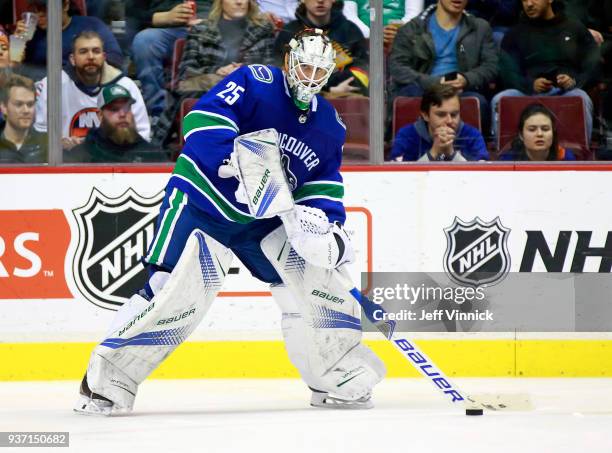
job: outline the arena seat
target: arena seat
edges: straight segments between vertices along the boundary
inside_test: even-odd
[[[346,139],[344,147],[343,159],[359,161],[368,160],[370,155],[369,138],[369,98],[363,97],[346,97],[329,99],[330,102],[335,108],[346,126]]]
[[[399,97],[395,98],[393,105],[392,126],[393,137],[395,137],[396,133],[405,125],[415,122],[420,115],[420,111],[421,97]],[[477,97],[461,97],[460,101],[461,117],[464,122],[480,130],[481,130],[480,107]]]
[[[556,119],[556,123],[560,145],[566,148],[570,148],[575,151],[578,159],[591,159],[592,155],[588,142],[587,136],[584,105],[580,97],[574,96],[518,97],[502,97],[499,103],[499,112],[497,148],[502,152],[510,147],[512,141],[517,135],[520,116],[524,108],[533,103],[541,103],[554,113]]]
[[[182,101],[179,112],[179,131],[180,141],[181,147],[184,143],[184,139],[182,131],[183,131],[183,120],[185,116],[193,107],[198,100],[197,98],[187,98]]]
[[[175,41],[173,51],[170,70],[170,89],[174,90],[177,88],[179,80],[179,68],[180,64],[183,54],[186,42],[186,38],[180,38]]]

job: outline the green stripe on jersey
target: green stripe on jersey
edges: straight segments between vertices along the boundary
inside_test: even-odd
[[[184,193],[176,189],[175,189],[170,201],[170,205],[168,209],[165,213],[158,232],[156,236],[154,245],[147,259],[150,263],[161,264],[160,256],[165,244],[169,238],[168,237],[171,233],[171,228],[174,223],[177,216],[182,210],[182,203],[185,197]]]
[[[235,222],[244,224],[252,222],[255,219],[243,213],[242,213],[220,196],[220,194],[214,189],[212,185],[197,169],[194,163],[181,154],[177,160],[173,174],[180,177],[188,182],[206,196],[217,209],[228,218]]]
[[[228,118],[221,115],[200,111],[192,111],[183,118],[183,136],[186,138],[191,133],[203,128],[210,129],[226,129],[228,128],[238,133],[238,130],[235,123]]]
[[[319,197],[334,198],[341,202],[344,195],[344,188],[342,184],[316,183],[309,183],[297,189],[293,192],[293,197],[296,202],[307,197]]]

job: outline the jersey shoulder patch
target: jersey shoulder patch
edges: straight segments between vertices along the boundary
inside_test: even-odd
[[[254,78],[259,82],[271,84],[274,80],[272,71],[267,66],[259,64],[253,64],[248,66]]]

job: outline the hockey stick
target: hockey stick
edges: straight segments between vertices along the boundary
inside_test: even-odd
[[[353,287],[350,279],[347,275],[345,269],[339,269],[338,274],[344,284],[352,295],[359,303],[368,319],[390,342],[415,369],[432,383],[452,405],[466,408],[466,414],[473,409],[486,409],[494,411],[509,410],[529,410],[533,408],[528,394],[479,394],[467,395],[460,390],[414,342],[395,333],[395,321],[379,321],[374,316],[374,312],[378,310],[383,320],[385,312],[381,305],[375,304],[362,294],[357,288]]]

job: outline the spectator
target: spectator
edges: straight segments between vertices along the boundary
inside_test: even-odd
[[[504,34],[510,27],[516,25],[520,9],[520,0],[468,0],[466,11],[474,16],[479,17],[487,21],[490,25],[492,29],[495,42],[500,44]],[[427,7],[437,2],[437,0],[425,0],[425,6]]]
[[[487,125],[489,120],[487,112],[488,104],[484,94],[497,74],[498,55],[489,24],[485,21],[465,13],[466,0],[439,0],[437,5],[432,5],[421,15],[399,29],[390,56],[390,73],[392,81],[392,93],[397,96],[421,96],[424,90],[436,83],[447,84],[461,91],[461,96],[475,96],[479,100],[483,126]]]
[[[488,160],[488,155],[484,140],[478,129],[466,124],[461,120],[459,94],[458,89],[448,84],[433,84],[424,92],[421,102],[421,116],[415,123],[405,126],[399,130],[394,142],[391,154],[391,160],[402,161],[447,161]]]
[[[223,78],[242,65],[257,64],[272,64],[274,60],[273,50],[274,40],[273,25],[260,13],[256,0],[214,0],[209,19],[191,29],[188,36],[179,70],[180,78],[178,89],[163,114],[155,129],[153,142],[163,144],[167,140],[182,100],[191,97],[200,97]]]
[[[215,79],[209,87],[213,86],[220,80],[244,64],[270,64],[274,63],[273,47],[274,41],[273,26],[260,13],[256,0],[214,0],[212,9],[208,20],[201,24],[193,27],[188,36],[182,60],[179,68],[180,78],[188,87],[190,82],[197,84],[193,79],[205,75],[216,75]]]
[[[531,161],[573,161],[577,159],[571,150],[559,146],[556,126],[554,116],[551,111],[541,104],[534,103],[526,107],[521,114],[518,127],[518,135],[514,140],[510,150],[501,154],[498,160]]]
[[[155,124],[165,109],[167,92],[165,86],[164,62],[170,59],[172,55],[175,41],[187,36],[189,26],[199,23],[202,19],[195,19],[191,5],[187,1],[167,0],[149,0],[147,7],[140,11],[136,10],[134,14],[140,14],[139,20],[147,28],[136,34],[132,44],[132,51],[138,79],[140,80],[150,116]],[[211,0],[196,0],[197,17],[207,17],[211,4]]]
[[[64,152],[64,162],[100,163],[105,162],[156,162],[167,161],[168,157],[158,148],[152,145],[141,137],[136,128],[133,112],[131,106],[136,102],[127,89],[120,84],[111,84],[105,86],[100,92],[97,102],[100,127],[92,129],[88,132],[85,141],[68,152]]]
[[[599,57],[599,50],[592,36],[584,25],[567,17],[561,12],[554,13],[551,0],[523,0],[524,15],[520,23],[509,31],[503,39],[500,63],[500,74],[505,90],[497,94],[492,101],[493,133],[496,134],[496,118],[498,101],[505,96],[578,96],[582,98],[585,107],[587,135],[590,140],[592,129],[592,116],[593,104],[587,93],[583,89],[593,82],[597,69]]]
[[[280,22],[285,23],[295,20],[295,11],[298,5],[298,0],[259,0],[259,7],[261,12],[269,17],[273,22],[280,23]]]
[[[123,55],[120,47],[110,29],[99,19],[95,17],[72,15],[70,8],[70,0],[62,0],[62,62],[64,66],[68,64],[73,38],[84,31],[95,31],[101,38],[106,50],[108,63],[116,67],[121,68],[123,61]],[[33,10],[39,17],[37,28],[31,41],[27,44],[24,64],[29,66],[28,71],[34,79],[38,80],[46,75],[47,45],[47,0],[29,0]],[[22,33],[25,29],[25,23],[20,19],[17,23],[16,33]]]
[[[597,25],[599,21],[595,18],[598,16],[592,14],[597,7],[597,5],[603,5],[606,0],[564,0],[559,4],[566,16],[579,21],[588,28],[596,43],[600,45],[604,42],[604,38]]]
[[[97,114],[97,97],[101,89],[106,85],[117,83],[125,87],[136,101],[131,107],[134,114],[138,131],[141,136],[148,140],[150,136],[150,125],[143,99],[141,94],[134,82],[117,69],[107,63],[102,39],[95,31],[83,31],[73,39],[73,51],[70,56],[70,65],[66,66],[62,72],[62,133],[64,149],[69,149],[82,142],[89,129],[100,126]],[[36,130],[47,132],[47,78],[37,83],[38,96],[36,106]]]
[[[612,0],[592,0],[590,3],[590,17],[594,19],[590,25],[596,30],[600,30],[603,40],[600,48],[600,52],[602,57],[602,81],[605,82],[605,89],[602,94],[601,103],[603,117],[607,123],[609,142],[608,147],[612,152],[612,51]],[[592,34],[594,30],[590,30]]]
[[[10,61],[9,44],[9,39],[3,28],[0,25],[0,91],[3,90],[5,85],[8,81],[13,73],[13,68],[16,63]],[[0,118],[2,118],[2,115],[0,111]]]
[[[10,68],[11,64],[10,60],[9,47],[9,39],[7,35],[2,27],[0,27],[0,70],[6,68]]]
[[[369,60],[368,51],[368,45],[357,25],[347,19],[342,13],[342,2],[336,2],[332,0],[303,0],[296,10],[296,20],[285,25],[278,35],[275,42],[275,50],[279,65],[283,64],[281,60],[285,52],[286,45],[296,33],[305,28],[318,28],[324,30],[332,41],[336,52],[336,65],[337,71],[330,78],[323,92],[333,96],[347,96],[355,94],[367,95],[367,89],[369,81],[367,73]]]
[[[399,24],[408,22],[422,12],[423,8],[423,0],[405,0],[403,2],[392,0],[383,0],[383,23],[384,43],[386,47],[391,45],[396,34]],[[366,38],[369,38],[370,30],[370,2],[367,0],[346,0],[344,3],[343,14],[358,26]]]
[[[10,65],[9,54],[9,39],[3,27],[0,26],[0,67],[5,67]]]
[[[3,120],[0,120],[0,164],[9,163],[47,163],[47,135],[36,131],[32,126],[34,121],[35,103],[36,94],[34,84],[31,80],[19,75],[12,75],[6,83],[4,88],[0,93],[0,109],[3,115]]]
[[[99,18],[103,22],[110,28],[117,41],[126,54],[130,54],[130,49],[134,36],[141,29],[139,19],[136,12],[148,7],[148,0],[87,0],[87,15]]]
[[[13,10],[13,4],[14,0],[0,0],[0,24],[5,26],[14,23]]]

